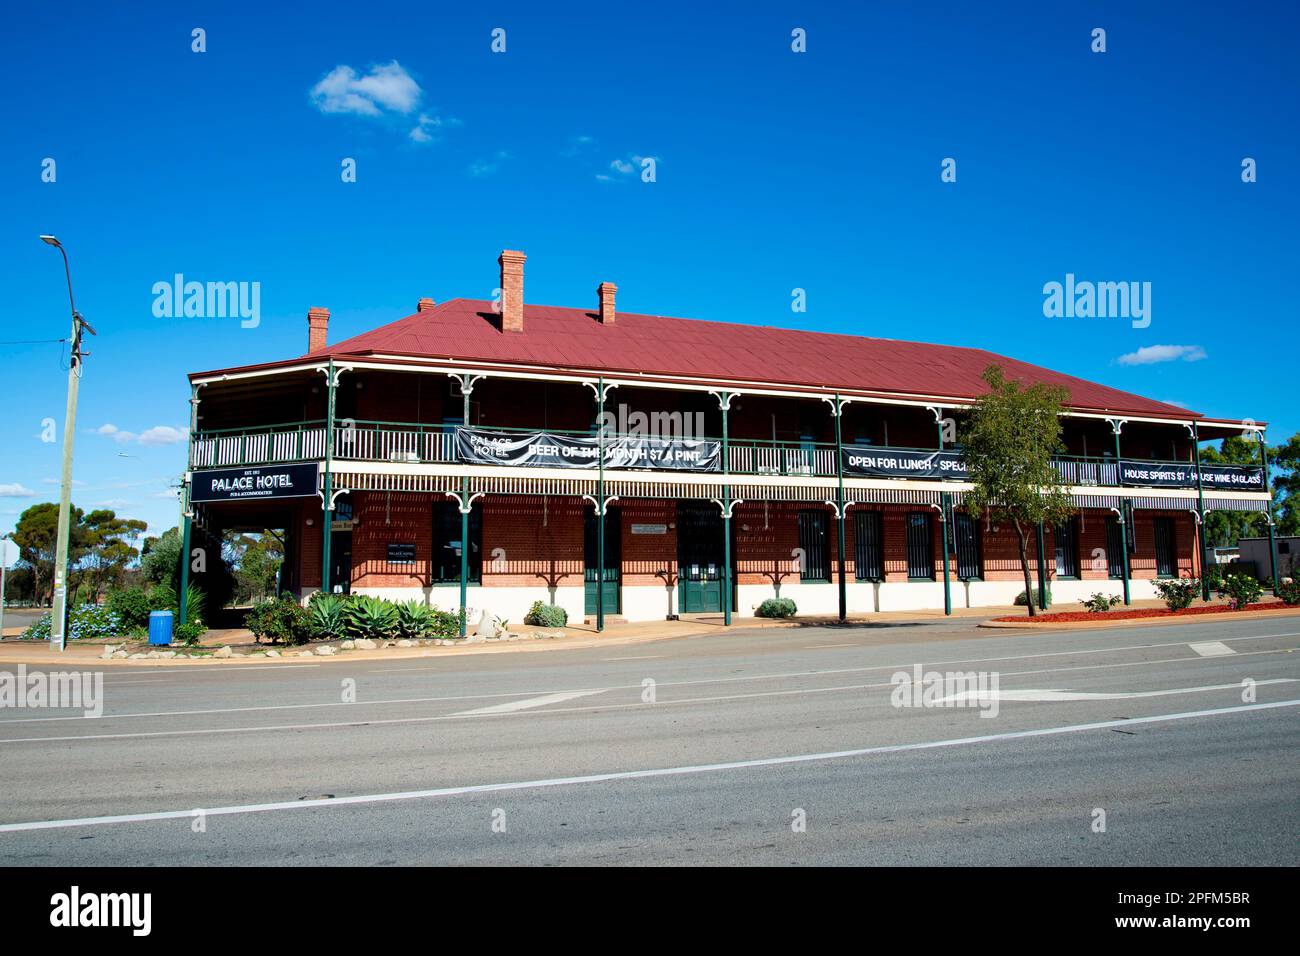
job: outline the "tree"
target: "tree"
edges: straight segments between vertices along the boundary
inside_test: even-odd
[[[179,528],[173,527],[158,537],[149,537],[144,540],[141,567],[146,578],[151,582],[167,584],[174,590],[178,590],[180,577],[181,543]]]
[[[113,510],[102,509],[89,512],[82,521],[85,536],[86,554],[82,564],[84,578],[90,589],[92,599],[96,601],[106,587],[120,586],[128,567],[136,560],[138,553],[135,542],[147,527],[147,523],[137,519],[118,518]]]
[[[1207,546],[1234,546],[1241,537],[1259,537],[1267,534],[1267,524],[1263,514],[1256,512],[1232,511],[1212,511],[1205,516],[1205,531]],[[1252,438],[1234,435],[1224,439],[1218,449],[1211,447],[1202,450],[1200,454],[1202,465],[1260,465],[1259,444]]]
[[[20,560],[33,571],[35,596],[38,603],[49,599],[52,603],[53,583],[59,505],[48,502],[30,506],[20,515],[12,538],[18,547]],[[72,505],[70,512],[68,566],[73,567],[85,552],[85,533],[81,523],[84,512]]]
[[[1300,535],[1300,433],[1295,433],[1285,444],[1269,449],[1270,462],[1278,473],[1273,479],[1274,503],[1274,519],[1277,525],[1275,533],[1285,536]]]
[[[1062,387],[1038,383],[1026,387],[1005,377],[1002,367],[992,364],[982,374],[990,390],[976,401],[961,434],[962,452],[973,487],[964,500],[971,514],[988,513],[998,524],[1009,523],[1016,531],[1029,617],[1036,615],[1028,553],[1028,534],[1040,523],[1060,525],[1074,512],[1073,505],[1052,458],[1062,447],[1061,413],[1068,394]]]

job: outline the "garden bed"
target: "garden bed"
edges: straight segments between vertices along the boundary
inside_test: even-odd
[[[1044,623],[1102,622],[1112,620],[1152,618],[1181,618],[1200,615],[1300,609],[1280,601],[1253,603],[1238,611],[1221,604],[1200,606],[1174,611],[1163,608],[1144,608],[1098,612],[1081,611],[1041,613],[1031,618],[1027,615],[1005,616],[991,619],[995,622],[1024,623]]]

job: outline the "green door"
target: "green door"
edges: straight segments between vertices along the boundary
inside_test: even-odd
[[[678,586],[678,613],[720,612],[722,608],[722,586],[724,550],[724,525],[717,505],[680,502],[678,509],[678,525],[677,530],[679,573]]]
[[[604,614],[617,614],[621,612],[620,598],[621,570],[621,521],[618,509],[608,507],[605,519],[605,553],[603,586],[599,581],[600,571],[598,559],[599,551],[598,526],[594,508],[585,510],[584,531],[584,613],[592,616],[597,613],[597,589],[603,587]]]

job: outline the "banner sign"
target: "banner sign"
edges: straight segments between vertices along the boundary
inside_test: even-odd
[[[1197,473],[1193,463],[1173,463],[1120,460],[1120,485],[1131,486],[1193,488],[1197,487]],[[1202,465],[1200,473],[1202,489],[1257,491],[1265,491],[1263,468],[1250,466],[1220,466]]]
[[[455,431],[458,461],[472,464],[581,469],[598,469],[599,443],[595,436],[571,436],[537,432],[524,434],[495,432],[459,426]],[[685,471],[719,471],[721,463],[721,444],[719,440],[638,436],[613,436],[604,441],[604,467],[611,469],[651,469]]]
[[[314,462],[192,472],[190,502],[199,503],[256,499],[276,499],[313,496],[317,495],[319,464]]]
[[[862,446],[847,446],[842,449],[842,470],[845,475],[866,477],[915,478],[966,480],[968,476],[967,468],[959,452],[949,451],[913,451]]]

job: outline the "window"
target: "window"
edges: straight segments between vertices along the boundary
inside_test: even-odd
[[[1077,524],[1074,518],[1054,527],[1056,574],[1059,579],[1078,579],[1080,574],[1078,548]]]
[[[859,511],[854,514],[855,550],[855,576],[857,580],[884,581],[884,576],[882,512],[877,511]]]
[[[803,562],[801,566],[801,580],[830,582],[829,546],[826,529],[826,512],[817,510],[802,510],[798,516],[799,543],[803,556]]]
[[[459,583],[461,567],[461,515],[455,502],[433,502],[433,520],[430,577],[431,583]],[[481,583],[481,570],[482,508],[471,510],[468,523],[469,538],[468,565],[468,582]]]
[[[1155,517],[1153,521],[1157,577],[1164,578],[1171,578],[1177,575],[1176,545],[1173,519],[1168,517]]]
[[[957,573],[958,580],[978,580],[982,578],[982,564],[981,559],[978,521],[971,515],[963,513],[956,513],[955,520]]]
[[[907,568],[909,580],[934,580],[934,571],[933,537],[930,512],[911,512],[907,515],[906,538]]]
[[[1124,545],[1121,532],[1121,527],[1117,517],[1111,516],[1106,519],[1106,553],[1108,569],[1108,575],[1110,579],[1122,579],[1124,575]]]

